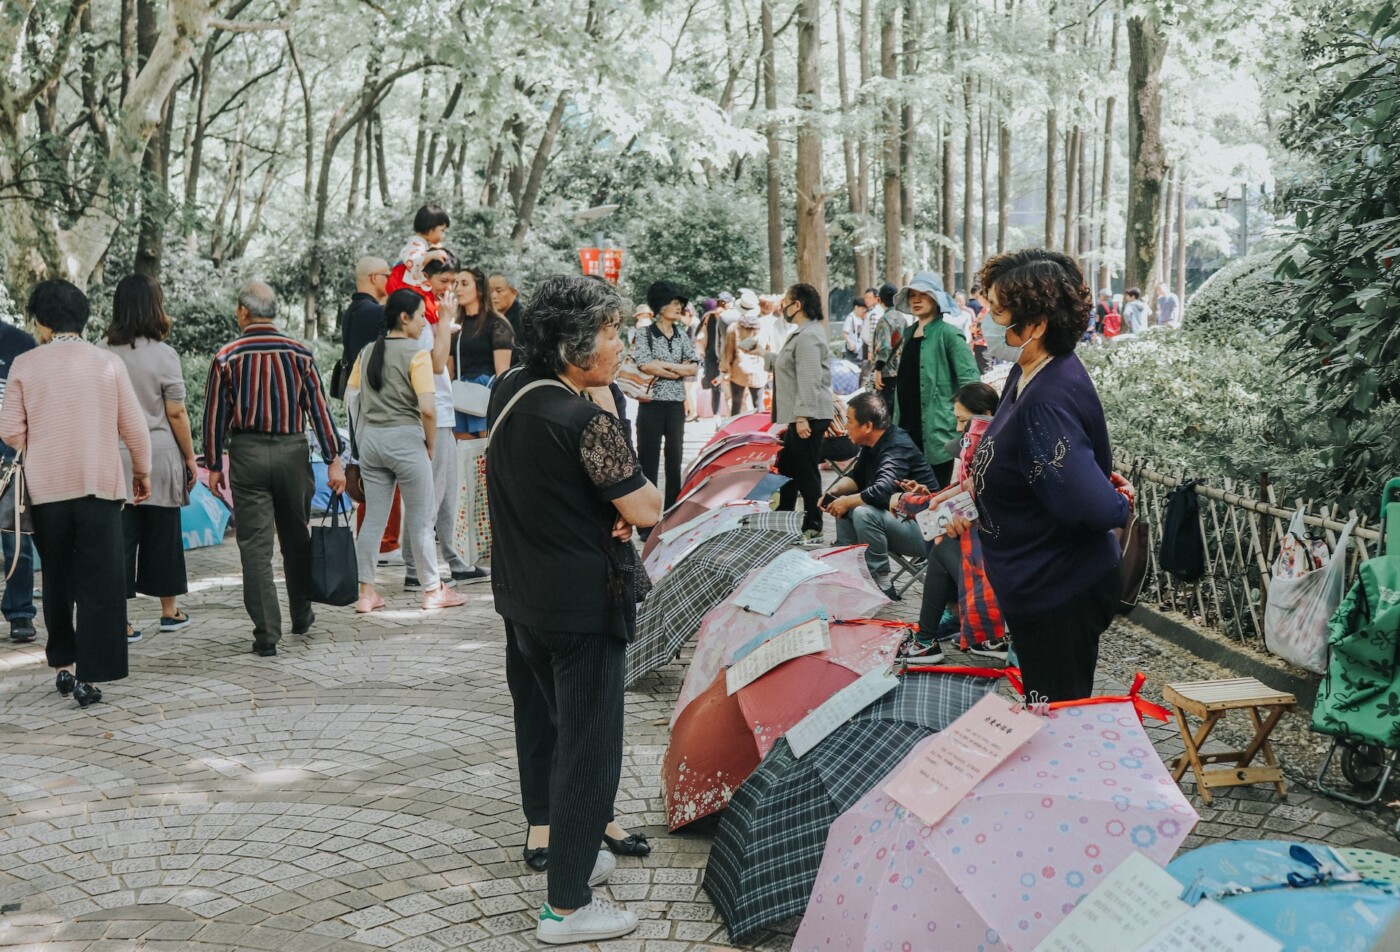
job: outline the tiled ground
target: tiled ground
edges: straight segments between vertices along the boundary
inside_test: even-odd
[[[392,583],[386,587],[391,610],[367,617],[327,607],[307,637],[286,637],[277,659],[260,659],[248,652],[250,637],[240,598],[236,550],[232,542],[190,557],[194,627],[174,635],[156,635],[132,649],[132,677],[107,687],[107,701],[85,712],[55,693],[39,647],[0,647],[0,905],[0,946],[53,950],[366,950],[533,949],[531,913],[542,900],[543,876],[524,875],[509,704],[503,673],[503,635],[487,589],[476,587],[466,608],[426,615]],[[699,886],[709,837],[665,834],[657,781],[667,719],[684,670],[675,663],[651,676],[628,698],[626,763],[618,803],[622,822],[650,834],[656,850],[646,861],[622,860],[610,892],[640,911],[645,921],[635,935],[604,949],[680,952],[726,944],[722,928]],[[1251,788],[1215,800],[1187,846],[1224,838],[1286,837],[1395,848],[1388,831],[1298,789],[1285,805]],[[751,947],[784,951],[795,921]],[[1153,728],[1163,757],[1181,749],[1172,729]],[[149,629],[157,614],[154,602],[140,601],[134,619]],[[1141,640],[1147,633],[1119,625],[1109,637]]]

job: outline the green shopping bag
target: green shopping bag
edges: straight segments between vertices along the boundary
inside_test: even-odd
[[[1362,563],[1357,580],[1332,617],[1329,626],[1330,661],[1319,689],[1313,714],[1313,728],[1319,732],[1388,748],[1400,748],[1400,666],[1397,662],[1397,651],[1400,647],[1400,558],[1388,555]]]

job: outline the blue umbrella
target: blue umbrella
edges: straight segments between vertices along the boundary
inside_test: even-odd
[[[181,509],[181,527],[183,548],[187,550],[197,548],[218,545],[222,543],[231,515],[225,504],[211,493],[203,482],[196,482],[188,504]]]
[[[1283,952],[1380,952],[1379,942],[1390,920],[1400,911],[1400,887],[1382,880],[1358,879],[1342,855],[1323,845],[1267,841],[1243,841],[1214,843],[1182,854],[1167,866],[1167,871],[1187,886],[1187,902],[1209,897],[1283,944]]]

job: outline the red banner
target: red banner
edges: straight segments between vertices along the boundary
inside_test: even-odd
[[[580,248],[579,252],[582,274],[603,276],[602,259],[602,251],[597,248]]]
[[[623,257],[622,249],[609,248],[602,251],[603,275],[610,283],[617,284],[619,280]]]

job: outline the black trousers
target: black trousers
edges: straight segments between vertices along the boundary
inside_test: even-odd
[[[666,400],[643,403],[639,406],[636,424],[639,461],[644,474],[653,484],[662,485],[657,477],[663,439],[665,443],[664,508],[669,509],[674,503],[681,488],[681,469],[683,454],[685,415],[683,402]]]
[[[961,547],[958,540],[945,538],[940,541],[928,543],[928,563],[924,576],[919,621],[920,630],[919,637],[926,644],[933,641],[946,607],[958,595],[958,582],[962,569]]]
[[[145,505],[128,505],[121,510],[125,550],[126,578],[126,598],[134,598],[137,593],[157,597],[170,597],[185,594],[188,590],[181,526],[181,510],[176,507]]]
[[[75,678],[86,683],[120,680],[128,675],[124,565],[124,544],[121,516],[122,502],[89,497],[33,505],[34,536],[43,564],[43,611],[47,631],[46,654],[49,667],[57,668],[76,663]]]
[[[712,414],[717,417],[720,413],[723,385],[719,380],[720,372],[718,361],[711,361],[707,360],[704,365],[703,372],[703,381],[704,387],[709,390]]]
[[[1012,599],[1000,600],[1001,608],[1021,669],[1027,696],[1034,691],[1047,701],[1078,700],[1092,695],[1100,638],[1116,614],[1123,588],[1120,566],[1116,566],[1086,588],[1052,609],[1034,613],[1022,613],[1007,605]]]
[[[591,901],[592,893],[588,884],[606,825],[610,821],[620,778],[623,746],[625,643],[608,635],[551,631],[508,622],[507,676],[517,708],[516,725],[522,792],[527,811],[537,810],[547,789],[550,832],[547,898],[552,907],[578,909]],[[557,741],[546,755],[537,701],[521,722],[519,700],[529,697],[525,677],[533,678]],[[510,660],[510,639],[518,649],[517,663]]]
[[[762,409],[762,387],[747,387],[732,381],[728,383],[730,398],[730,413],[735,416],[739,415],[743,407],[744,396],[746,392],[751,396],[754,411]]]
[[[776,459],[777,471],[791,480],[780,489],[778,510],[783,511],[794,511],[799,493],[804,503],[803,530],[821,530],[823,514],[819,507],[822,490],[819,467],[823,437],[830,420],[809,420],[810,434],[806,439],[798,436],[796,423],[789,423],[784,435],[782,448]]]

